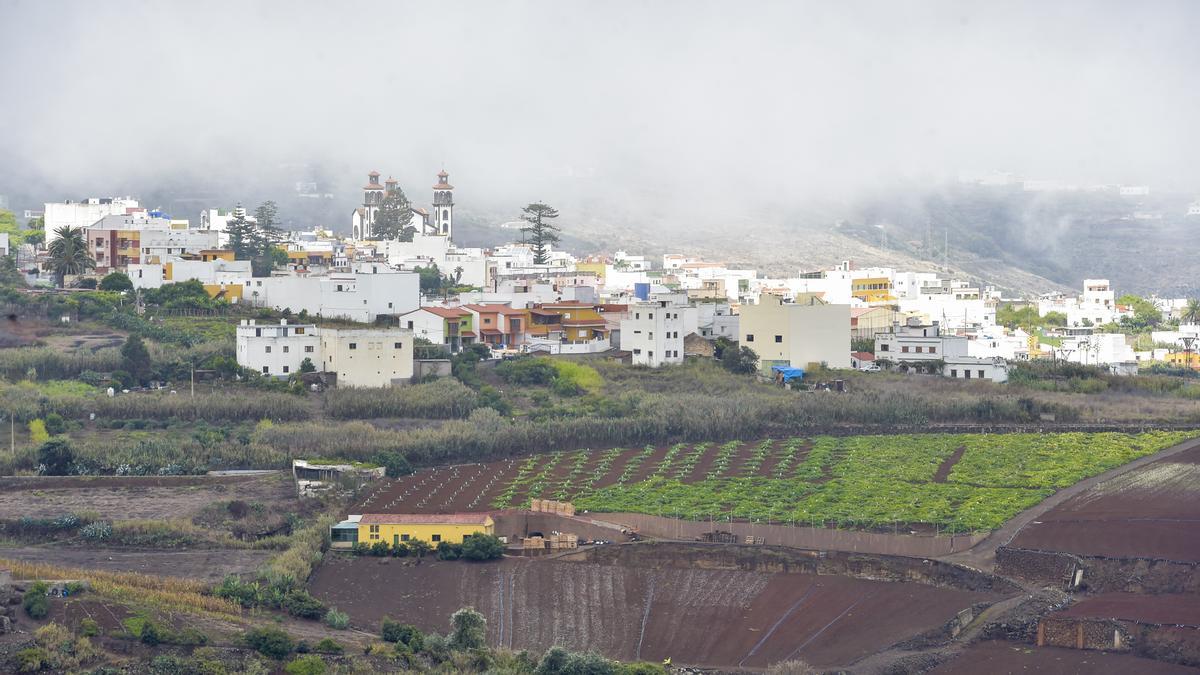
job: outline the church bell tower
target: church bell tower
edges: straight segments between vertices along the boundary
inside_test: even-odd
[[[453,208],[453,186],[448,183],[448,174],[444,169],[438,173],[438,183],[433,186],[434,191],[433,208],[433,218],[434,230],[436,234],[451,238],[452,234]]]

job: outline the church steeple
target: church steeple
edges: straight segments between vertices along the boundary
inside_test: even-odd
[[[448,181],[448,173],[443,169],[438,174],[438,183],[433,186],[434,192],[433,206],[434,210],[433,219],[436,233],[450,238],[452,234],[453,206],[453,187]]]

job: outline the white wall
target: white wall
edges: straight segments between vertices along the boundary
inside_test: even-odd
[[[320,347],[326,370],[337,374],[337,387],[385,387],[406,383],[411,380],[414,371],[412,341],[412,332],[399,329],[356,329],[350,330],[322,328],[320,332]]]
[[[674,305],[667,301],[630,304],[627,317],[621,321],[621,349],[632,353],[632,364],[654,367],[683,363],[685,330],[683,312],[687,308]]]
[[[243,320],[236,330],[236,356],[239,365],[271,377],[285,377],[298,372],[304,358],[310,358],[317,370],[323,370],[320,349],[320,340],[315,327],[311,324],[287,324],[285,320],[278,324],[258,323],[253,320]]]

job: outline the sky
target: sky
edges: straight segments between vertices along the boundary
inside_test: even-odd
[[[738,210],[798,204],[816,197],[847,196],[883,185],[950,181],[962,171],[1008,170],[1033,178],[1112,183],[1149,183],[1186,191],[1200,191],[1199,86],[1200,2],[570,2],[215,2],[0,0],[0,192],[35,193],[46,199],[137,192],[154,183],[214,179],[237,186],[281,166],[317,165],[334,183],[352,192],[373,167],[423,195],[442,166],[480,202],[517,204],[568,197],[632,208]]]

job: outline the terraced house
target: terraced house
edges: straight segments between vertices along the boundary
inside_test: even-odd
[[[393,547],[414,540],[421,540],[435,547],[443,541],[457,545],[475,534],[494,534],[494,521],[487,513],[459,513],[455,514],[366,514],[352,517],[331,527],[331,543],[334,548],[351,548],[357,543],[374,544],[382,541]]]

